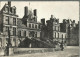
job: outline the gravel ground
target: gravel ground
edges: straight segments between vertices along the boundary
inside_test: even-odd
[[[1,57],[79,57],[79,47],[78,46],[76,47],[68,47],[63,50],[65,51],[57,51],[53,52],[41,53],[29,54],[19,54],[11,56],[0,56]]]

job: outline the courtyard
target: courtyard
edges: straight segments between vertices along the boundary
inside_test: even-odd
[[[1,57],[79,57],[79,47],[77,46],[68,46],[62,51],[56,51],[52,52],[40,53],[28,54],[18,54],[14,55],[16,54],[9,56],[0,56]]]

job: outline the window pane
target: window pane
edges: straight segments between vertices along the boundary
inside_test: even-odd
[[[16,18],[13,18],[13,25],[16,25]]]
[[[32,24],[32,28],[34,28],[34,24]]]
[[[29,24],[29,28],[31,28],[31,24]]]
[[[26,31],[24,31],[24,36],[26,36]]]
[[[6,24],[9,24],[9,16],[6,16]]]
[[[35,28],[37,28],[37,25],[35,25]]]
[[[13,35],[16,36],[16,28],[13,28]]]

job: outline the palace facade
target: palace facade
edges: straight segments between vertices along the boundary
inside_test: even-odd
[[[5,4],[1,10],[0,13],[0,34],[1,32],[0,37],[0,47],[4,47],[7,46],[9,36],[9,32],[7,31],[10,31],[10,38],[11,46],[14,47],[20,47],[35,48],[41,48],[50,47],[54,47],[55,45],[54,41],[55,42],[57,42],[62,43],[60,42],[67,43],[69,45],[78,45],[79,41],[78,38],[79,40],[79,21],[77,25],[75,22],[75,20],[73,20],[73,21],[69,19],[67,20],[68,19],[63,19],[63,23],[59,23],[59,19],[53,17],[55,16],[51,15],[50,19],[46,21],[45,22],[45,18],[41,19],[41,22],[37,22],[37,9],[34,9],[33,11],[28,8],[30,7],[25,6],[24,9],[24,16],[21,18],[20,19],[18,15],[16,15],[16,8],[15,6],[11,6],[11,2],[8,2],[8,4]]]

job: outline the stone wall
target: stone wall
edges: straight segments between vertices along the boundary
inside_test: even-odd
[[[23,54],[27,53],[25,54],[36,53],[40,53],[49,52],[53,52],[54,50],[54,48],[15,48],[14,50],[14,54]]]

